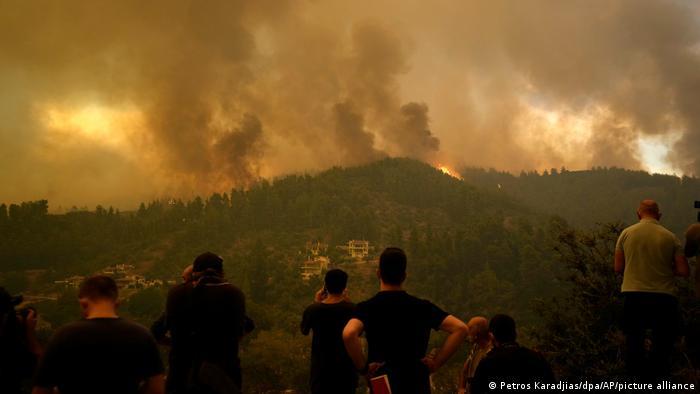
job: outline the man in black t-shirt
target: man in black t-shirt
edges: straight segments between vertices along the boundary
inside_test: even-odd
[[[430,393],[429,375],[434,372],[448,360],[465,340],[468,330],[464,323],[428,301],[417,298],[406,293],[402,288],[406,275],[407,258],[404,252],[398,248],[387,248],[380,256],[378,275],[380,282],[380,292],[370,299],[357,305],[354,318],[349,321],[344,330],[343,335],[346,348],[355,366],[362,375],[373,376],[387,374],[392,392],[396,394]],[[431,329],[444,331],[449,334],[442,348],[433,356],[426,357],[427,350]],[[368,360],[366,361],[362,352],[360,336],[364,331],[368,344]]]
[[[544,383],[554,383],[554,376],[548,363],[541,354],[521,346],[515,341],[517,337],[514,320],[508,315],[496,315],[490,320],[489,329],[494,339],[494,347],[479,364],[471,384],[471,394],[477,394],[495,392],[528,392],[533,390],[535,382]],[[500,385],[503,383],[531,385],[529,389],[513,389],[513,385],[509,387]],[[493,383],[497,384],[495,390],[488,386]]]
[[[352,316],[354,311],[354,304],[347,301],[346,290],[348,275],[340,269],[332,269],[325,274],[325,287],[317,292],[315,298],[315,303],[305,309],[301,326],[301,330],[304,335],[308,335],[313,330],[311,362],[310,387],[312,394],[345,394],[354,393],[357,386],[357,374],[344,346],[342,335],[345,326]]]
[[[51,394],[56,387],[62,394],[135,394],[139,393],[158,394],[164,393],[163,367],[155,340],[145,327],[119,318],[116,313],[118,293],[115,281],[108,276],[94,276],[85,280],[79,289],[79,300],[84,316],[83,320],[63,326],[52,337],[39,364],[33,394]]]

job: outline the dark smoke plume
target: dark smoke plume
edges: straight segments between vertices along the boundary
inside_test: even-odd
[[[565,166],[572,169],[601,165],[650,168],[644,149],[670,153],[662,159],[671,170],[700,176],[700,110],[700,7],[697,2],[680,0],[547,1],[459,0],[308,1],[300,0],[156,0],[152,1],[0,0],[0,173],[0,202],[47,198],[55,205],[114,204],[127,208],[142,200],[161,196],[203,194],[246,185],[258,178],[367,162],[385,155],[414,157],[434,163],[479,165],[515,171]]]

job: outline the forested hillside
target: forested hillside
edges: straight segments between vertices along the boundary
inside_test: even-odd
[[[658,200],[663,214],[662,223],[678,234],[682,234],[690,223],[696,220],[697,214],[693,202],[700,199],[700,178],[680,177],[614,168],[596,168],[584,171],[573,171],[552,169],[543,173],[533,172],[523,172],[517,176],[509,173],[475,168],[468,168],[460,171],[465,181],[483,190],[507,195],[542,213],[561,216],[573,225],[589,227],[599,223],[618,221],[629,223],[636,221],[635,210],[641,199],[649,198]]]
[[[625,210],[633,211],[634,205],[623,204],[613,193],[591,193],[601,205],[587,200],[582,190],[601,184],[566,174],[514,177],[504,174],[480,171],[465,171],[466,182],[454,178],[426,164],[408,159],[388,159],[364,166],[344,169],[336,168],[314,176],[296,175],[259,183],[247,190],[235,190],[188,200],[161,200],[144,203],[136,212],[119,212],[116,208],[99,206],[92,210],[77,210],[61,215],[49,214],[47,200],[0,206],[0,283],[15,292],[55,299],[39,302],[44,338],[57,326],[78,317],[74,290],[53,282],[74,275],[87,275],[117,264],[130,264],[139,275],[166,281],[178,279],[180,271],[199,253],[209,250],[224,256],[227,277],[246,292],[250,316],[257,322],[257,329],[242,345],[245,385],[252,393],[306,388],[310,339],[299,334],[300,315],[322,283],[319,277],[304,281],[300,276],[308,241],[326,242],[331,265],[350,272],[349,293],[355,302],[371,296],[378,289],[374,261],[384,247],[392,245],[405,248],[409,256],[408,291],[432,300],[461,319],[480,314],[510,313],[518,320],[523,342],[549,349],[555,340],[536,335],[544,324],[556,324],[560,312],[550,299],[566,297],[577,284],[569,282],[570,264],[562,257],[567,245],[565,235],[574,232],[562,219],[548,215],[553,212],[580,224],[620,219]],[[148,326],[161,312],[168,286],[125,291],[122,313]],[[647,177],[669,187],[649,187],[643,174],[614,170],[591,173],[620,180],[633,177],[615,190],[634,201],[639,190],[657,191],[681,200],[681,191],[698,185],[694,179],[674,186],[672,178]],[[466,347],[434,379],[438,392],[454,392],[457,370],[466,357]],[[348,260],[339,246],[352,239],[368,240],[372,248],[366,262]],[[547,195],[546,203],[537,201],[537,193]],[[501,188],[487,186],[495,182],[501,183]],[[591,208],[591,219],[582,213]],[[674,215],[682,219],[679,208]]]
[[[143,204],[136,213],[120,213],[114,207],[50,215],[46,200],[0,208],[0,257],[3,282],[14,291],[33,293],[60,293],[59,301],[40,304],[51,327],[71,319],[72,291],[57,289],[52,281],[71,275],[85,275],[118,263],[132,263],[140,274],[165,279],[178,277],[180,270],[202,251],[212,250],[224,256],[228,276],[248,294],[251,312],[259,327],[246,350],[255,373],[249,380],[282,388],[306,384],[304,352],[281,351],[292,342],[305,349],[309,341],[297,334],[300,314],[321,282],[317,278],[305,283],[299,276],[307,240],[327,242],[331,261],[351,272],[351,295],[358,300],[369,296],[378,289],[373,264],[344,263],[338,246],[352,239],[367,239],[372,246],[371,262],[385,246],[396,245],[406,248],[410,259],[408,286],[411,291],[434,300],[452,313],[465,318],[473,314],[491,314],[498,311],[513,313],[527,324],[531,319],[530,301],[539,293],[537,283],[553,283],[552,250],[548,218],[533,215],[507,197],[481,191],[426,164],[405,159],[389,159],[362,167],[330,170],[315,176],[290,176],[270,182],[262,182],[248,190],[234,190],[188,201],[155,201]],[[132,296],[124,305],[125,311],[146,324],[157,316],[165,290],[147,289]],[[298,359],[273,361],[284,356]],[[22,274],[31,269],[32,275]]]

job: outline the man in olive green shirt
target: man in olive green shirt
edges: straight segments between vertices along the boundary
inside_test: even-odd
[[[689,267],[679,241],[676,236],[659,223],[661,216],[657,202],[651,200],[645,200],[640,203],[637,213],[640,221],[624,230],[620,235],[615,249],[615,272],[623,275],[622,292],[624,296],[623,328],[626,338],[625,361],[627,372],[632,376],[652,378],[660,378],[669,375],[673,345],[678,334],[680,317],[674,276],[689,276]],[[652,330],[652,346],[647,362],[644,346],[645,332],[648,328]]]

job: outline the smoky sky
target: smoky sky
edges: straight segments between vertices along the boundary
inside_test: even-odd
[[[606,166],[648,168],[642,145],[660,152],[668,168],[687,175],[700,175],[700,11],[696,3],[681,1],[623,0],[611,1],[312,1],[272,0],[250,1],[40,1],[0,1],[0,202],[48,198],[53,208],[110,203],[127,209],[142,200],[167,196],[189,196],[247,186],[259,179],[328,168],[362,164],[385,157],[409,156],[435,165],[492,167],[514,171],[566,166],[572,169]]]

